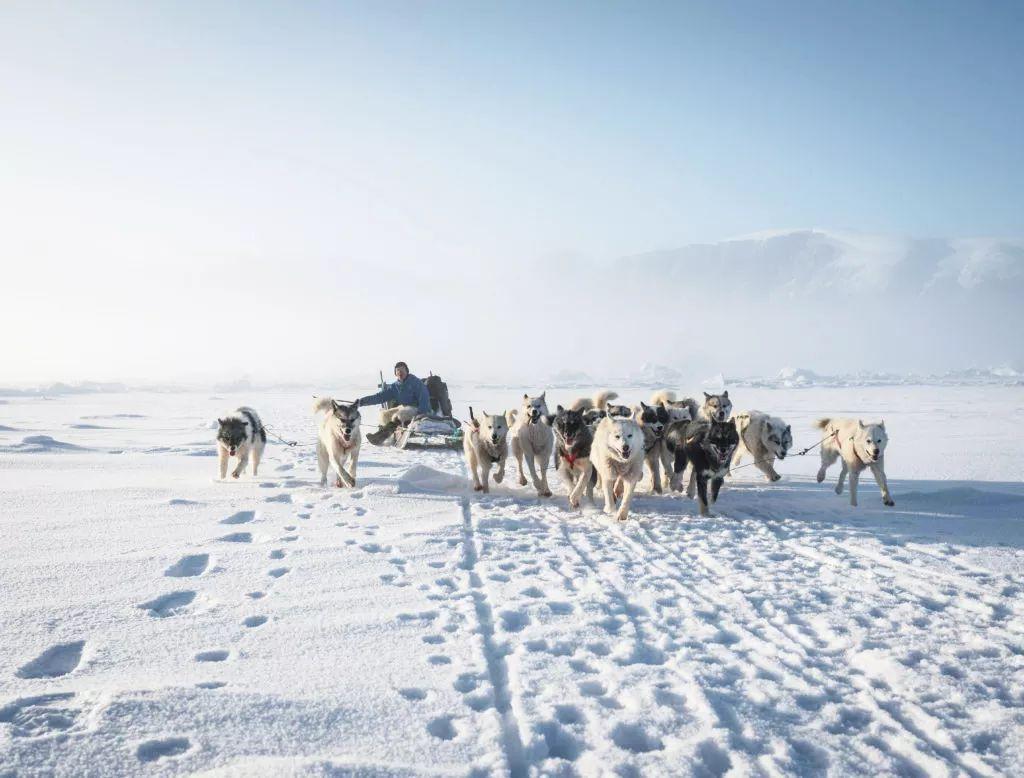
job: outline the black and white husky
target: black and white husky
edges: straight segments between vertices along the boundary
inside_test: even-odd
[[[257,413],[251,408],[242,406],[224,418],[218,418],[218,432],[217,436],[220,478],[225,479],[227,472],[229,457],[237,456],[238,464],[231,476],[237,479],[244,470],[251,455],[253,478],[257,475],[258,466],[267,440],[266,431]]]
[[[584,419],[584,411],[566,409],[559,405],[552,425],[555,436],[555,467],[569,490],[568,504],[573,508],[579,507],[583,490],[586,489],[588,499],[592,504],[595,476],[590,459],[593,439],[593,432]]]
[[[702,516],[708,516],[708,506],[715,503],[739,441],[735,421],[700,420],[675,426],[668,433],[675,444],[675,455],[674,470],[678,477],[689,463],[692,470],[692,478],[695,482]],[[711,488],[709,496],[709,480]]]
[[[549,413],[545,393],[535,397],[524,394],[520,411],[507,411],[506,418],[510,427],[511,451],[517,463],[519,485],[527,486],[526,471],[524,467],[524,460],[538,495],[542,497],[552,496],[547,479],[547,470],[550,463],[554,446],[554,436],[550,425],[552,418]]]
[[[651,484],[653,492],[657,494],[662,494],[661,470],[664,457],[664,433],[671,422],[670,414],[664,404],[649,405],[642,402],[634,410],[633,418],[640,426],[644,439],[644,458],[647,468],[651,475]],[[666,468],[666,478],[670,477],[669,472]]]
[[[570,406],[569,410],[581,412],[585,422],[593,432],[598,423],[607,416],[630,417],[633,411],[626,405],[611,404],[611,400],[618,398],[618,393],[608,390],[601,390],[589,398],[577,398]]]
[[[497,465],[497,470],[494,476],[495,483],[501,483],[504,477],[506,463],[508,455],[508,439],[509,426],[506,417],[500,414],[490,415],[485,412],[478,418],[470,407],[470,421],[463,440],[464,451],[474,484],[474,490],[488,493],[491,467]]]
[[[349,405],[341,404],[329,397],[320,397],[313,402],[313,414],[328,411],[320,424],[317,445],[317,452],[321,479],[320,486],[326,486],[329,469],[333,468],[337,477],[335,483],[337,487],[347,486],[353,489],[356,485],[357,465],[361,443],[359,401]]]

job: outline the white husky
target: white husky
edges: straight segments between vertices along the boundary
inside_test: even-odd
[[[838,459],[842,458],[842,466],[835,489],[836,494],[841,494],[845,477],[849,473],[850,504],[857,507],[857,490],[860,474],[865,468],[870,469],[881,490],[883,501],[886,506],[894,505],[884,470],[884,454],[888,441],[884,421],[865,425],[861,420],[845,418],[821,418],[814,425],[822,431],[826,439],[821,448],[821,466],[817,474],[817,480],[820,484],[825,478],[827,468]]]
[[[643,432],[635,421],[629,418],[614,416],[607,416],[597,425],[591,450],[591,463],[600,478],[605,498],[605,513],[614,514],[617,521],[623,521],[627,519],[633,493],[637,483],[643,477],[644,457]],[[615,499],[620,493],[623,497],[617,511],[615,509]]]
[[[502,415],[490,415],[483,412],[480,418],[475,417],[470,409],[471,422],[463,440],[465,456],[472,474],[475,491],[489,492],[489,479],[492,465],[497,465],[497,470],[494,476],[495,483],[501,483],[504,477],[505,467],[508,455],[508,438],[509,427],[507,419]]]
[[[353,489],[356,485],[357,465],[361,443],[359,406],[358,401],[350,405],[340,404],[328,396],[315,399],[312,412],[328,411],[320,425],[317,443],[317,452],[322,486],[326,486],[328,470],[332,467],[337,474],[336,487],[348,486]]]
[[[243,406],[222,419],[218,419],[218,436],[217,434],[220,479],[226,478],[229,457],[237,456],[238,464],[231,476],[237,479],[244,470],[251,455],[252,463],[252,476],[256,476],[261,457],[267,441],[267,434],[257,413],[251,408]]]
[[[757,410],[749,410],[735,416],[737,429],[739,434],[739,442],[732,460],[732,467],[737,466],[745,454],[753,457],[755,467],[764,474],[768,480],[774,482],[780,480],[781,476],[774,469],[775,459],[783,460],[792,446],[792,438],[791,427],[783,420]]]
[[[524,458],[539,497],[548,497],[553,496],[547,481],[547,470],[552,458],[554,446],[554,435],[550,425],[551,419],[546,403],[546,392],[534,398],[524,394],[520,412],[510,411],[505,415],[510,427],[511,449],[517,463],[520,486],[528,485],[523,464]]]

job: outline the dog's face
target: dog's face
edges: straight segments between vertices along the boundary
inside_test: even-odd
[[[655,406],[649,406],[642,402],[634,415],[634,419],[643,427],[650,430],[656,437],[660,438],[663,434],[670,421],[669,413],[662,403]]]
[[[739,441],[739,437],[734,421],[721,422],[712,420],[701,445],[708,457],[719,467],[724,466],[731,458]]]
[[[243,419],[230,417],[225,419],[218,419],[219,428],[218,429],[217,440],[227,449],[230,456],[235,456],[238,448],[246,441],[246,423]]]
[[[523,395],[522,410],[531,424],[537,423],[549,415],[548,408],[546,404],[546,391],[537,397],[531,397],[526,394]]]
[[[792,446],[792,441],[791,426],[782,424],[776,420],[769,420],[763,432],[763,442],[770,452],[777,458],[783,460]]]
[[[633,414],[632,410],[627,405],[615,405],[609,404],[606,408],[606,412],[608,416],[627,418],[632,418]]]
[[[859,455],[867,462],[877,462],[883,455],[888,442],[884,421],[867,425],[858,420],[858,428],[854,437],[854,443]]]
[[[582,418],[585,424],[593,430],[600,421],[607,416],[606,410],[598,409],[589,409],[582,412]]]
[[[669,418],[669,425],[681,422],[688,422],[693,420],[691,412],[688,406],[681,404],[671,404],[665,408]]]
[[[606,439],[608,447],[621,460],[628,460],[630,455],[638,449],[643,450],[643,434],[636,422],[630,418],[607,416],[600,424]]]
[[[508,431],[508,424],[506,418],[502,415],[491,415],[484,413],[476,422],[476,427],[482,440],[489,442],[493,445],[499,445],[505,441]]]
[[[332,413],[339,427],[342,439],[347,443],[351,441],[353,437],[358,435],[360,416],[358,401],[350,405],[340,404],[332,400]]]
[[[563,445],[568,448],[572,447],[576,442],[588,429],[588,425],[584,418],[584,414],[579,411],[565,409],[558,405],[553,427],[556,434]]]
[[[720,422],[724,422],[730,417],[732,410],[732,403],[728,395],[728,391],[725,391],[721,394],[714,394],[704,393],[705,399],[703,409],[706,416],[710,420]]]

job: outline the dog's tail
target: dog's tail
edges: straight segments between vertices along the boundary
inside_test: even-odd
[[[334,400],[330,397],[315,397],[312,407],[313,414],[323,411],[329,411],[333,409]]]
[[[619,395],[616,392],[605,389],[594,394],[591,399],[592,407],[601,410],[607,410],[608,403],[612,400],[617,399]]]
[[[510,428],[514,423],[517,415],[517,411],[515,409],[506,411],[505,416],[506,422]]]
[[[676,393],[670,390],[660,390],[653,393],[649,401],[649,404],[655,406],[662,404],[667,405],[676,400]]]
[[[822,417],[814,422],[814,426],[820,430],[824,430],[832,423],[832,419],[829,417]]]

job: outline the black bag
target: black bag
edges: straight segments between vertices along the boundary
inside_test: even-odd
[[[449,395],[447,384],[438,376],[432,374],[425,380],[429,395],[431,408],[436,415],[447,417],[451,417],[452,413],[452,406]]]

